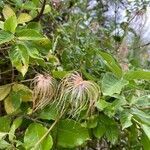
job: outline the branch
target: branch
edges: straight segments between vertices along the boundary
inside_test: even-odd
[[[137,47],[134,48],[140,48],[145,47],[150,45],[150,42],[147,43],[142,45],[141,45]]]
[[[46,2],[46,0],[43,0],[42,8],[41,9],[38,15],[32,20],[30,21],[35,21],[36,22],[40,20],[43,14],[45,8]]]

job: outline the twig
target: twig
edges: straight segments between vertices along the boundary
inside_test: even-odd
[[[32,20],[30,21],[35,21],[35,22],[40,20],[43,14],[45,8],[46,2],[46,0],[43,0],[42,8],[41,9],[38,15]]]

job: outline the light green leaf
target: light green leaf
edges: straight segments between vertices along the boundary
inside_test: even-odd
[[[28,1],[26,2],[22,5],[23,10],[24,9],[31,10],[35,10],[39,8],[37,7],[36,6],[32,1]]]
[[[16,33],[16,34],[19,40],[41,40],[45,38],[39,33],[35,30],[31,29],[23,29],[19,31]]]
[[[17,93],[20,93],[20,98],[23,102],[32,101],[32,90],[31,90],[26,86],[22,84],[15,83],[12,88],[13,91]]]
[[[15,13],[9,5],[5,5],[2,11],[4,18],[7,19],[12,16],[15,16]]]
[[[2,140],[2,138],[3,138],[9,133],[5,132],[0,132],[0,140]]]
[[[140,110],[136,108],[131,108],[131,112],[133,115],[135,119],[136,117],[136,121],[137,120],[143,124],[145,124],[149,126],[150,126],[150,115],[146,113],[145,112]]]
[[[47,13],[51,12],[51,6],[47,4],[46,6],[45,4],[45,8],[43,14],[47,14]]]
[[[22,122],[22,118],[19,117],[17,118],[13,121],[13,123],[9,132],[9,141],[13,142],[11,141],[13,141],[15,136],[14,137],[16,129],[20,126]]]
[[[1,30],[0,33],[0,44],[2,44],[10,41],[14,39],[14,35],[5,31]]]
[[[12,103],[11,97],[9,95],[6,99],[5,97],[4,103],[4,107],[7,114],[11,114],[11,113],[15,112],[15,109]]]
[[[17,25],[17,20],[16,16],[12,16],[8,18],[4,23],[4,30],[7,31],[12,32],[10,33],[15,33],[15,32]]]
[[[134,99],[134,104],[141,108],[144,107],[150,107],[150,95],[144,95],[144,96],[136,98],[137,97],[134,97],[135,101]]]
[[[106,107],[111,106],[111,103],[104,101],[106,100],[101,99],[97,102],[96,103],[96,107],[101,111],[103,111]]]
[[[120,79],[116,78],[113,74],[107,73],[106,73],[103,78],[102,81],[102,89],[103,95],[113,96],[111,95],[116,94],[120,94],[121,90],[125,87],[124,86],[128,84],[128,81],[124,80],[125,79]]]
[[[71,148],[82,145],[85,141],[89,140],[89,136],[88,131],[86,128],[82,127],[80,123],[74,121],[69,119],[64,120],[60,121],[60,122],[57,128],[57,141],[59,146],[66,148]]]
[[[123,130],[126,128],[130,127],[132,125],[132,121],[131,120],[133,115],[129,112],[129,111],[125,110],[121,112],[120,120],[122,127]]]
[[[105,52],[100,51],[99,53],[101,57],[104,61],[104,62],[107,66],[117,77],[121,77],[122,75],[122,70],[118,62],[109,54]]]
[[[32,21],[32,17],[27,13],[21,13],[18,17],[17,22],[19,23],[17,24],[22,24],[30,21],[31,19]]]
[[[133,79],[141,80],[139,79],[143,80],[141,79],[146,80],[150,80],[150,71],[147,71],[139,70],[137,71],[130,71],[125,74],[124,77],[126,80],[135,80]]]
[[[32,148],[35,150],[49,150],[52,148],[53,143],[52,138],[50,134],[45,138],[44,139],[38,146],[36,149],[35,149],[34,148],[34,147],[36,144],[43,136],[47,131],[47,129],[40,124],[36,123],[32,123],[27,129],[25,133],[24,140],[24,145],[27,150],[31,150]]]
[[[150,142],[150,126],[149,126],[142,124],[141,127],[142,128],[144,132],[147,136]]]
[[[10,114],[13,113],[19,109],[21,102],[20,93],[19,93],[12,91],[7,98],[5,98],[4,103],[5,111],[8,113],[6,114]]]
[[[4,30],[2,29],[4,29],[4,22],[2,21],[0,21],[0,29]]]
[[[28,70],[29,62],[29,57],[26,47],[23,45],[19,44],[12,50],[11,50],[9,54],[10,58],[11,61],[13,66],[16,67],[17,70],[21,72],[23,76],[25,75]]]
[[[1,86],[0,87],[0,101],[1,101],[9,94],[11,89],[11,85],[9,84]]]
[[[10,144],[4,140],[0,140],[0,149],[6,149],[10,147],[12,145]]]

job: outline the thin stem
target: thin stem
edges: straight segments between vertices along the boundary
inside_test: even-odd
[[[61,118],[65,112],[65,110],[55,121],[48,130],[41,138],[35,145],[33,149],[34,150],[35,150],[40,143],[45,139],[43,138],[47,138],[46,137],[54,127]]]

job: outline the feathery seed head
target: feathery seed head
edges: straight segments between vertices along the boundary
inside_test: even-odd
[[[62,111],[62,108],[66,108],[64,107],[69,104],[71,108],[70,113],[72,117],[78,116],[82,110],[88,107],[88,112],[92,109],[95,103],[98,99],[100,92],[99,86],[94,82],[90,81],[83,80],[82,76],[77,72],[74,72],[67,75],[67,76],[63,78],[58,89],[59,91],[58,90],[57,100],[58,106]]]
[[[35,111],[44,107],[51,101],[54,96],[54,95],[56,91],[56,83],[54,79],[48,74],[42,75],[44,74],[37,74],[33,80],[33,81],[31,85],[33,88],[33,111]]]

